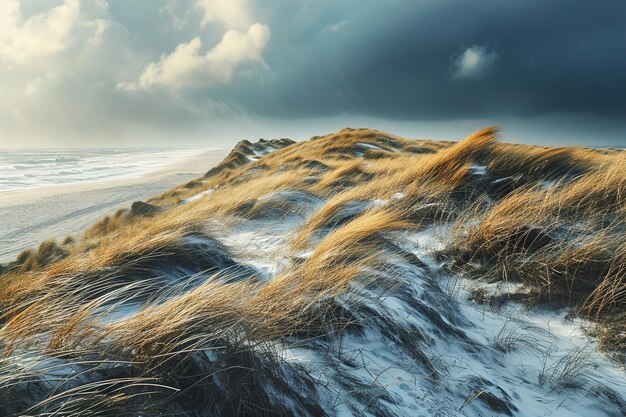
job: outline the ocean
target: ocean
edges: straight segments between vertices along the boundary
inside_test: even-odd
[[[154,171],[203,151],[198,149],[129,148],[101,149],[0,149],[0,192],[19,190],[78,183],[97,182],[115,179],[135,178]]]

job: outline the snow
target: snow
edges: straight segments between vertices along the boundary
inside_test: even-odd
[[[182,203],[186,204],[200,199],[205,196],[208,195],[212,194],[214,191],[213,189],[210,189],[206,190],[196,194],[193,196],[189,198],[182,200]]]
[[[261,279],[267,281],[275,276],[289,264],[289,260],[285,255],[283,247],[286,243],[287,235],[279,228],[266,229],[261,226],[258,229],[237,231],[231,234],[222,236],[218,239],[233,253],[235,260],[244,262],[256,268]]]
[[[548,189],[556,187],[558,184],[559,183],[553,180],[544,180],[541,185],[541,188],[544,189]]]
[[[472,171],[473,172],[478,175],[484,176],[488,174],[487,167],[483,165],[472,165],[470,168]]]
[[[349,329],[327,338],[276,340],[275,347],[279,356],[295,372],[303,368],[316,383],[312,390],[330,416],[465,416],[469,417],[510,415],[534,417],[589,417],[620,416],[623,412],[609,398],[613,392],[617,397],[626,398],[626,380],[624,371],[599,351],[597,342],[588,336],[589,323],[580,319],[569,319],[567,310],[532,309],[510,302],[496,308],[470,301],[472,290],[479,288],[490,294],[503,294],[524,291],[520,283],[484,283],[445,274],[431,254],[445,247],[451,225],[444,224],[417,231],[403,231],[385,234],[388,239],[402,249],[417,256],[426,266],[412,264],[391,252],[385,258],[388,265],[380,271],[382,278],[395,280],[399,284],[392,290],[355,285],[354,290],[337,298],[337,302],[356,317],[359,329]],[[294,255],[288,246],[290,239],[317,206],[311,199],[309,210],[288,212],[285,217],[252,219],[213,231],[214,238],[224,245],[235,261],[253,267],[262,280],[269,281],[291,264]],[[104,317],[110,322],[122,320],[137,311],[137,305],[125,305],[114,310]],[[52,369],[41,371],[51,379],[77,372],[72,367],[57,361]],[[282,397],[275,387],[267,386],[267,393],[291,407],[296,407],[291,399]],[[186,243],[198,245],[207,244],[200,237],[187,237]],[[32,357],[13,366],[32,369]],[[184,201],[194,201],[213,192],[208,190]],[[486,167],[474,166],[473,171],[486,176]],[[280,198],[298,198],[295,194],[278,194]],[[402,193],[395,193],[390,200],[405,198]],[[387,204],[388,200],[377,200],[368,204]],[[311,256],[310,249],[299,257]],[[208,360],[219,360],[213,354]]]
[[[384,149],[380,147],[369,143],[361,142],[357,142],[356,145],[357,146],[371,149],[380,150],[384,150]]]
[[[591,325],[580,319],[567,319],[567,311],[542,311],[510,303],[498,311],[469,301],[470,291],[477,283],[457,276],[451,277],[441,274],[430,253],[446,245],[442,238],[449,226],[444,225],[417,232],[399,233],[396,240],[428,264],[429,271],[413,269],[405,284],[416,299],[423,299],[437,282],[441,289],[440,300],[447,304],[432,303],[432,309],[445,309],[450,315],[442,314],[442,323],[458,330],[459,334],[445,334],[434,326],[430,317],[419,314],[403,297],[394,295],[366,298],[368,306],[397,325],[412,329],[421,329],[430,341],[420,347],[442,375],[436,382],[416,362],[374,325],[365,328],[363,334],[344,333],[334,342],[323,348],[319,344],[303,345],[296,347],[282,346],[283,360],[304,366],[310,374],[324,380],[324,389],[337,394],[327,408],[335,415],[374,415],[370,404],[361,402],[340,382],[349,375],[351,380],[360,381],[386,399],[377,402],[387,405],[398,416],[431,415],[486,416],[501,414],[486,406],[482,398],[491,395],[503,399],[515,416],[569,416],[592,417],[619,415],[620,411],[598,392],[608,389],[624,397],[626,393],[626,382],[623,371],[598,351],[596,342],[588,337],[583,328]],[[483,284],[487,291],[519,291],[519,284],[506,283]],[[356,366],[337,365],[337,358],[323,351],[340,348],[340,357],[349,358]],[[282,243],[275,240],[272,251],[278,249]]]

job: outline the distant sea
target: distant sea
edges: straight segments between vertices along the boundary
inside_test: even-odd
[[[0,192],[69,184],[105,181],[113,179],[132,178],[138,177],[150,172],[157,171],[166,166],[196,154],[201,151],[194,149],[119,148],[115,149],[0,149]]]

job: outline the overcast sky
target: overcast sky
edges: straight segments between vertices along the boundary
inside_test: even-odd
[[[0,146],[48,146],[227,145],[236,140],[290,136],[298,140],[344,127],[372,127],[406,136],[458,139],[471,130],[495,123],[502,125],[507,140],[551,144],[626,145],[626,1],[524,0],[153,0],[0,0]]]

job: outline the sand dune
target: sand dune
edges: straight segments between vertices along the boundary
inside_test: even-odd
[[[597,417],[626,415],[626,279],[626,192],[625,153],[617,151],[516,145],[499,142],[496,127],[473,132],[460,142],[411,140],[371,129],[346,129],[298,143],[286,139],[239,143],[225,159],[205,174],[152,197],[128,210],[110,211],[74,242],[44,242],[35,250],[24,252],[0,277],[0,411],[6,415],[69,416],[218,416],[357,417],[452,416]]]

